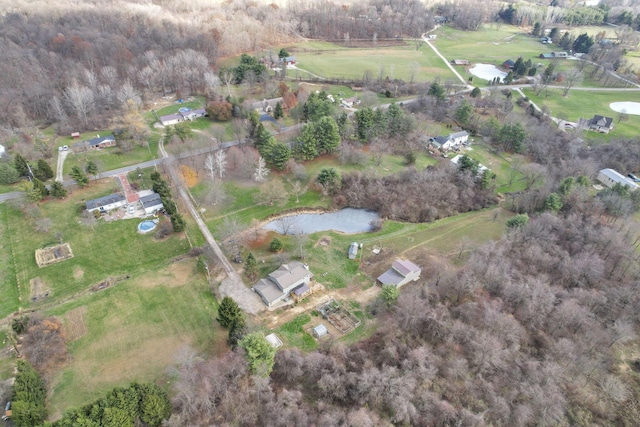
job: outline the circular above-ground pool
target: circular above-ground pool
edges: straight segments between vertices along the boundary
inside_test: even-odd
[[[138,232],[141,233],[147,233],[153,230],[156,226],[156,222],[150,220],[146,220],[138,224]]]

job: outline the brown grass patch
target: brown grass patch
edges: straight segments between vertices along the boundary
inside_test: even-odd
[[[321,247],[325,249],[325,250],[329,248],[332,240],[330,236],[323,236],[315,243],[314,247]]]
[[[185,165],[180,165],[180,171],[183,177],[186,184],[189,188],[193,187],[198,184],[199,181],[197,173],[191,168]]]
[[[74,270],[73,275],[74,279],[79,280],[83,278],[84,274],[84,270],[78,266],[76,266]]]
[[[86,335],[88,331],[87,329],[86,320],[87,306],[82,306],[67,312],[62,318],[65,335],[68,341],[74,341]]]
[[[138,279],[134,282],[144,288],[149,288],[157,286],[178,287],[186,284],[194,273],[196,266],[196,259],[188,258],[172,264],[169,266],[159,271]]]
[[[43,281],[39,276],[30,280],[30,298],[33,302],[49,296],[51,293],[51,289],[50,285]]]

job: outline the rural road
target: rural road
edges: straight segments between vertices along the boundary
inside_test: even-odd
[[[423,39],[428,46],[442,59],[447,66],[469,90],[473,90],[473,86],[468,84],[468,83],[458,72],[451,64],[439,51],[429,40],[426,36],[423,36]]]
[[[180,196],[191,215],[196,222],[207,243],[209,244],[227,275],[227,278],[223,280],[219,288],[220,293],[222,297],[229,296],[246,312],[254,315],[265,309],[264,305],[256,294],[246,287],[240,276],[228,260],[222,251],[194,205],[192,200],[181,179],[175,167],[174,158],[169,156],[164,148],[163,140],[161,139],[159,145],[159,150],[163,160],[165,160],[170,174],[173,181],[176,185]]]

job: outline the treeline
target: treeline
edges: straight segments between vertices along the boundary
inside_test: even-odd
[[[415,222],[428,222],[460,213],[484,208],[498,202],[490,188],[483,188],[482,183],[472,174],[445,163],[435,167],[429,167],[423,170],[409,169],[397,175],[385,176],[368,176],[358,171],[342,176],[342,187],[334,198],[336,205],[340,207],[345,206],[375,210],[383,217],[395,220]]]
[[[60,420],[44,425],[48,427],[104,426],[132,427],[138,425],[153,427],[160,426],[162,422],[171,415],[171,403],[165,391],[153,383],[133,383],[126,387],[116,387],[105,396],[79,409],[74,409],[66,412]],[[34,425],[36,424],[17,424],[23,426]]]
[[[183,232],[186,226],[186,223],[184,219],[177,209],[177,206],[174,201],[170,190],[165,180],[161,176],[159,172],[155,171],[150,176],[153,183],[152,187],[153,191],[159,194],[165,211],[169,215],[174,232]]]

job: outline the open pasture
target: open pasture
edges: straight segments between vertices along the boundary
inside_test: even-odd
[[[444,80],[455,77],[444,63],[428,46],[424,45],[417,50],[413,42],[408,42],[404,45],[388,47],[350,48],[323,43],[306,44],[302,46],[293,48],[292,52],[296,57],[298,67],[324,78],[349,79],[362,79],[366,71],[372,79],[398,78],[408,82],[412,80],[418,82],[433,81],[436,77]],[[294,76],[297,70],[290,70],[289,74]],[[305,78],[305,73],[299,73]]]

